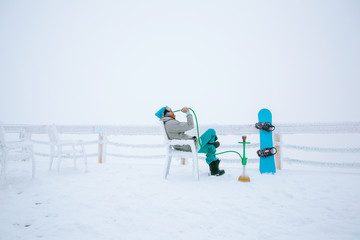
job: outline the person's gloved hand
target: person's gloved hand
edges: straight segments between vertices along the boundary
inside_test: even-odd
[[[189,111],[188,107],[184,107],[180,110],[184,113],[187,113]]]
[[[207,143],[213,145],[214,145],[215,148],[218,148],[220,146],[220,142],[216,141],[213,143]]]

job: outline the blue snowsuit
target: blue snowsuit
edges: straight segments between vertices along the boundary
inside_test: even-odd
[[[216,153],[216,149],[214,145],[209,143],[214,143],[215,141],[216,133],[214,129],[210,128],[203,134],[200,137],[200,138],[202,149],[199,145],[198,149],[198,153],[206,153],[206,161],[209,165],[212,162],[217,160],[216,156],[214,154]]]

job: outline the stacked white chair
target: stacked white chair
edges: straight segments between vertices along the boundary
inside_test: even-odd
[[[159,121],[159,123],[164,140],[166,154],[166,158],[164,174],[166,180],[169,173],[172,157],[185,158],[192,158],[193,160],[193,172],[195,180],[199,180],[199,170],[198,157],[195,144],[193,140],[170,140],[167,135],[163,121]],[[171,146],[175,146],[173,145],[189,145],[191,148],[191,152],[187,152],[178,150],[176,150]]]
[[[3,125],[0,125],[0,162],[1,164],[0,179],[5,179],[6,177],[7,166],[9,161],[16,160],[24,160],[31,159],[32,163],[32,178],[36,177],[35,176],[35,161],[33,149],[33,145],[25,131],[22,134],[22,138],[17,141],[6,141],[5,134],[5,130]]]
[[[57,158],[57,170],[60,171],[60,166],[63,158],[72,158],[74,162],[74,166],[76,169],[76,159],[80,156],[82,156],[84,160],[85,167],[85,171],[87,171],[87,161],[85,149],[83,141],[64,140],[60,140],[59,134],[57,129],[56,126],[52,125],[48,127],[48,131],[50,142],[51,149],[50,156],[49,170],[51,170],[54,157],[55,158]]]

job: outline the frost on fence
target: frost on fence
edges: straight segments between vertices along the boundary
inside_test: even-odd
[[[278,124],[277,123],[275,132],[282,134],[323,134],[346,133],[360,133],[360,123],[358,122],[352,122],[350,123],[317,123],[295,124]]]
[[[136,148],[159,148],[165,146],[162,144],[131,144],[123,143],[119,143],[108,141],[107,144],[112,145],[117,147],[121,147]]]
[[[317,152],[321,152],[338,153],[360,153],[360,148],[332,148],[314,147],[304,146],[294,145],[284,144],[280,144],[280,146],[285,148],[288,149],[292,149],[306,151]]]
[[[160,128],[155,124],[150,125],[57,125],[59,132],[65,134],[94,134],[117,135],[161,135]],[[346,133],[360,133],[360,122],[336,123],[317,123],[295,124],[282,124],[274,122],[273,124],[276,126],[275,133],[284,134],[290,134],[313,133],[317,134]],[[259,130],[254,127],[254,124],[224,125],[211,124],[200,125],[200,132],[204,132],[207,128],[214,128],[219,135],[235,135],[254,134],[258,134]],[[3,124],[7,132],[18,132],[25,130],[29,133],[42,134],[47,133],[47,125],[25,125]]]
[[[289,158],[283,158],[284,162],[289,163],[294,163],[302,165],[320,166],[333,167],[358,168],[360,167],[360,162],[330,162],[320,161],[308,160],[304,160]]]
[[[56,126],[61,134],[92,134],[105,136],[104,141],[99,141],[83,142],[87,145],[92,145],[96,147],[101,144],[105,144],[117,148],[137,148],[145,154],[141,156],[130,154],[118,154],[111,152],[107,152],[107,155],[115,157],[126,158],[164,158],[165,155],[153,154],[154,155],[147,154],[147,150],[155,148],[159,149],[163,148],[163,144],[137,144],[121,143],[113,141],[107,141],[107,136],[124,136],[129,135],[142,136],[151,135],[149,136],[161,135],[161,131],[155,123],[154,125],[135,126],[117,125],[62,125]],[[275,124],[276,126],[275,133],[279,135],[298,134],[360,134],[360,122],[346,123],[319,123],[297,124]],[[249,135],[255,135],[260,133],[254,126],[254,124],[238,125],[214,125],[200,125],[200,134],[209,128],[214,128],[219,136],[232,135],[236,136]],[[335,148],[293,145],[275,142],[275,145],[279,145],[284,150],[289,149],[317,153],[315,152],[332,153],[360,153],[360,147],[346,148]],[[295,159],[291,156],[282,159],[286,162],[299,163],[303,164],[327,166],[337,166],[360,167],[360,158],[355,158],[356,163],[334,162],[310,161]],[[47,134],[47,125],[4,125],[7,132],[14,133],[24,131],[31,134]],[[237,144],[222,144],[220,148],[231,149],[238,149],[242,147]],[[247,146],[247,149],[259,149],[259,143],[253,143]],[[50,143],[45,141],[33,140],[34,143],[40,145],[46,145]],[[223,159],[224,162],[241,162],[232,156],[232,159]],[[48,154],[37,152],[36,155],[41,156],[48,156]],[[254,163],[259,160],[255,158],[248,161]],[[87,156],[97,156],[97,154],[89,154]],[[145,149],[142,151],[139,149]]]

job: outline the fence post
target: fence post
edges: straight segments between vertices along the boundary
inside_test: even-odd
[[[103,135],[103,143],[102,158],[103,162],[106,163],[107,155],[107,135]]]
[[[275,158],[276,167],[279,171],[280,170],[282,169],[281,154],[281,146],[280,148],[281,142],[281,135],[277,133],[275,133],[274,136],[275,147],[277,151],[277,155],[276,153]]]
[[[99,133],[99,144],[98,159],[99,163],[103,163],[103,134],[101,133]]]

